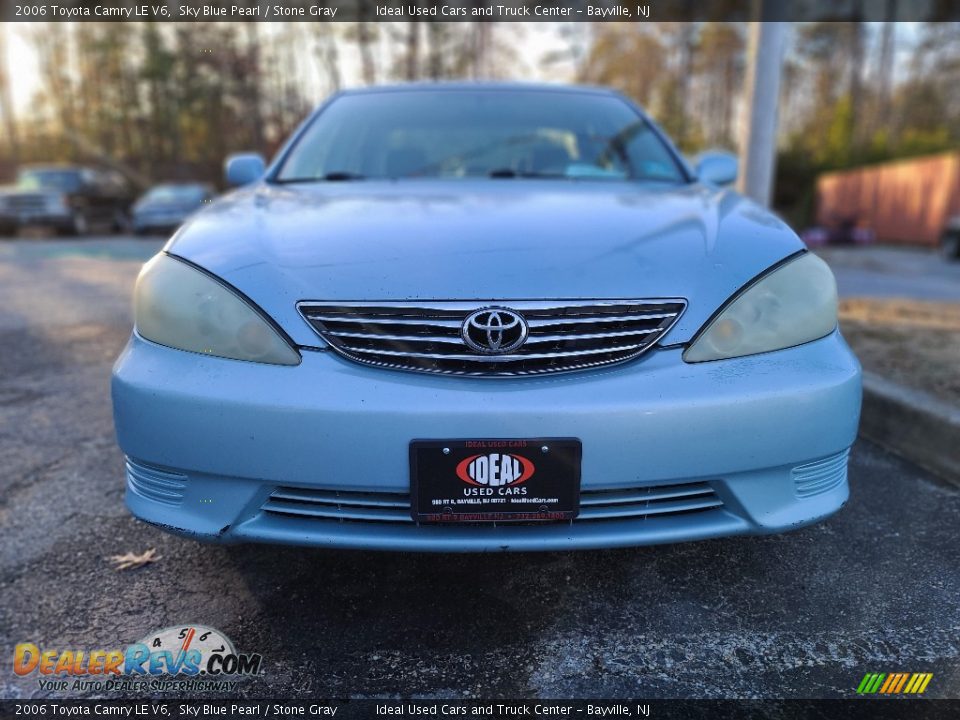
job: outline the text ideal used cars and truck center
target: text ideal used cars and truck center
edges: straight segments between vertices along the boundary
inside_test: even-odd
[[[709,153],[691,167],[642,111],[612,90],[497,84],[417,84],[340,93],[312,114],[268,168],[257,155],[233,156],[226,172],[238,189],[195,214],[142,270],[135,290],[135,329],[114,370],[112,388],[118,441],[126,457],[127,505],[138,518],[198,540],[430,551],[548,550],[626,546],[785,531],[824,519],[848,500],[847,458],[857,432],[861,395],[861,368],[838,331],[836,286],[830,270],[772,213],[725,187],[737,173],[732,157]]]

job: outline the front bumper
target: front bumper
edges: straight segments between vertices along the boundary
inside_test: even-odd
[[[256,541],[337,547],[446,551],[541,550],[626,546],[783,531],[818,521],[839,509],[847,499],[846,455],[857,434],[861,393],[860,366],[838,333],[804,346],[746,358],[698,364],[684,364],[677,349],[653,351],[636,361],[603,370],[521,379],[477,379],[442,377],[362,367],[324,351],[303,351],[303,362],[297,367],[270,366],[203,356],[159,346],[134,335],[115,365],[113,381],[114,410],[119,443],[127,457],[127,505],[137,517],[190,537],[226,542]],[[338,509],[337,502],[404,500],[409,488],[408,445],[411,439],[577,437],[583,442],[582,489],[585,494],[611,490],[639,491],[702,488],[716,501],[706,508],[667,500],[676,511],[646,512],[652,501],[620,516],[558,524],[477,526],[417,525],[403,512],[286,514],[270,511],[272,494],[284,490],[335,498],[332,504],[308,506]]]
[[[0,226],[12,228],[31,227],[47,227],[57,229],[67,229],[72,227],[73,219],[68,212],[54,212],[48,211],[24,213],[17,213],[9,211],[0,211]]]

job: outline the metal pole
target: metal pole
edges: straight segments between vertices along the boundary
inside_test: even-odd
[[[741,139],[741,172],[737,187],[739,191],[765,206],[770,205],[775,170],[780,83],[785,39],[788,26],[786,22],[766,22],[762,21],[751,23],[748,54],[749,60],[746,87],[746,118]],[[761,18],[766,17],[771,1],[766,0],[761,11]]]

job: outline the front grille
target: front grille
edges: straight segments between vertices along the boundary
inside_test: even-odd
[[[382,302],[360,303],[302,302],[297,305],[303,316],[323,339],[338,353],[360,363],[390,368],[443,374],[489,376],[517,376],[585,369],[626,361],[637,357],[656,343],[676,321],[685,307],[685,300],[668,300],[447,302]],[[515,350],[502,354],[483,354],[468,347],[461,335],[464,322],[474,312],[488,307],[513,311],[524,319],[529,328],[526,340]]]
[[[791,473],[797,496],[803,498],[826,492],[838,486],[844,482],[847,476],[847,468],[849,453],[849,449],[835,455],[818,461],[794,467]]]
[[[176,506],[182,503],[187,483],[187,476],[182,474],[152,466],[127,458],[126,463],[126,474],[128,490],[147,499],[157,502]]]
[[[9,209],[18,212],[26,212],[41,213],[47,211],[48,205],[47,196],[40,194],[15,194],[6,197],[6,204]]]
[[[409,495],[402,493],[374,493],[285,487],[275,490],[261,508],[270,515],[346,522],[350,521],[412,524]],[[647,517],[686,514],[718,508],[724,505],[708,483],[699,482],[673,485],[626,489],[586,490],[581,493],[580,512],[573,524],[611,520],[640,520]]]

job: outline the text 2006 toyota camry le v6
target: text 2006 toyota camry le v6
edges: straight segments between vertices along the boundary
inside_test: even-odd
[[[535,550],[635,545],[787,530],[823,519],[848,499],[847,458],[857,430],[861,390],[859,364],[838,332],[835,282],[829,269],[777,217],[720,185],[730,181],[736,166],[728,156],[707,156],[691,171],[650,119],[624,98],[606,90],[500,85],[417,85],[342,93],[315,112],[267,170],[257,155],[234,156],[226,166],[229,180],[246,186],[196,214],[143,269],[135,290],[135,331],[114,369],[113,394],[118,441],[126,456],[127,503],[136,517],[197,539],[436,551]]]

